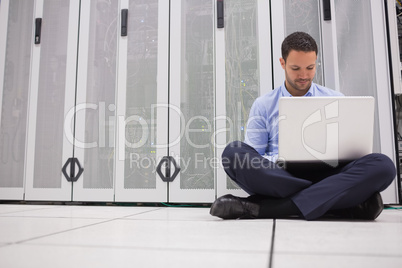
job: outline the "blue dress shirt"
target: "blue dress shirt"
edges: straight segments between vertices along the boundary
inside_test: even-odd
[[[287,90],[284,82],[281,86],[266,94],[256,99],[251,108],[247,125],[245,137],[245,143],[251,146],[264,157],[275,163],[278,157],[278,102],[281,97],[291,97],[291,94]],[[315,96],[343,96],[343,94],[337,91],[313,83],[304,97]]]

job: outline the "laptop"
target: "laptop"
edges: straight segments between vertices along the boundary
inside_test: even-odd
[[[278,129],[279,127],[278,145],[279,155],[278,162],[282,162],[287,165],[309,163],[324,163],[329,166],[336,167],[343,163],[346,163],[371,153],[373,149],[374,115],[374,97],[282,97],[279,101],[279,106]]]

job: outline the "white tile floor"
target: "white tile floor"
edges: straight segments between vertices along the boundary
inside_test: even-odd
[[[0,267],[12,268],[17,267],[69,267],[120,267],[241,267],[343,267],[402,267],[402,210],[385,210],[375,222],[369,222],[284,220],[236,220],[224,221],[209,215],[209,208],[133,207],[111,206],[23,205],[0,204]]]

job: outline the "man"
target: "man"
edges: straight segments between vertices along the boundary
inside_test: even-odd
[[[394,179],[396,172],[393,162],[385,155],[373,153],[341,166],[317,170],[313,169],[295,169],[289,170],[277,164],[278,152],[278,99],[284,96],[304,97],[313,96],[338,96],[343,94],[316,84],[312,82],[316,72],[317,44],[311,36],[302,32],[296,32],[286,37],[282,44],[282,57],[280,61],[286,77],[284,84],[265,95],[256,99],[251,109],[244,143],[239,141],[230,143],[225,149],[222,155],[222,162],[227,175],[251,196],[244,198],[237,197],[229,194],[219,198],[212,204],[210,214],[225,219],[250,218],[276,218],[299,217],[309,220],[317,219],[322,216],[331,214],[341,218],[372,220],[378,217],[383,209],[382,199],[379,193],[388,187]]]

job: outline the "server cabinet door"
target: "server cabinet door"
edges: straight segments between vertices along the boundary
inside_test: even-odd
[[[74,107],[76,70],[79,0],[36,0],[35,5],[35,14],[32,26],[33,31],[32,54],[32,66],[30,78],[30,87],[28,121],[28,140],[27,144],[25,200],[71,200],[71,182],[67,181],[62,171],[64,165],[69,176],[74,177],[70,172],[72,169],[67,160],[73,156],[73,144],[65,137],[71,133],[63,133],[64,119]]]
[[[169,26],[169,1],[161,0],[122,0],[119,12],[118,43],[118,72],[117,79],[118,87],[116,103],[116,133],[115,138],[116,142],[115,167],[115,202],[167,202],[167,183],[162,181],[159,174],[165,175],[164,166],[165,161],[160,162],[167,153],[168,121],[168,48]]]
[[[114,165],[115,155],[115,117],[116,106],[115,97],[117,89],[117,66],[118,44],[119,39],[118,30],[120,23],[119,1],[111,1],[95,0],[93,1],[81,1],[80,17],[79,50],[77,77],[77,100],[75,109],[66,120],[67,132],[71,132],[68,127],[74,127],[69,123],[76,117],[74,146],[75,144],[75,156],[81,164],[84,171],[81,176],[74,184],[73,191],[73,201],[114,201],[114,181],[115,169]]]
[[[375,152],[379,152],[388,156],[393,160],[395,164],[398,164],[395,148],[395,138],[393,120],[393,115],[391,87],[390,63],[388,61],[388,47],[386,29],[386,12],[384,1],[360,1],[348,3],[337,0],[332,0],[333,18],[331,28],[336,37],[333,41],[334,54],[338,57],[334,64],[339,70],[339,90],[347,95],[368,95],[376,98],[374,145]],[[385,203],[398,203],[398,178],[381,194]]]
[[[171,1],[170,83],[169,132],[169,155],[175,160],[176,165],[171,164],[171,176],[175,175],[180,167],[180,171],[175,178],[171,177],[169,184],[169,202],[212,202],[215,195],[215,169],[213,165],[216,154],[212,138],[215,131],[215,67],[215,52],[214,33],[215,19],[214,12],[217,1],[209,0],[191,1],[183,0],[181,1]]]
[[[272,90],[272,67],[270,33],[270,9],[268,0],[224,0],[224,28],[216,28],[216,104],[216,121],[217,129],[215,137],[217,157],[219,164],[217,170],[217,197],[229,193],[240,196],[248,195],[232,181],[228,178],[223,170],[220,160],[224,147],[229,143],[236,140],[244,141],[245,134],[250,108],[256,98]]]
[[[1,2],[0,25],[0,32],[5,34],[5,37],[0,40],[0,179],[0,199],[10,200],[11,199],[22,200],[24,193],[25,171],[25,160],[27,125],[30,69],[31,61],[32,33],[32,25],[34,13],[34,1],[15,0],[11,1],[3,1]]]

